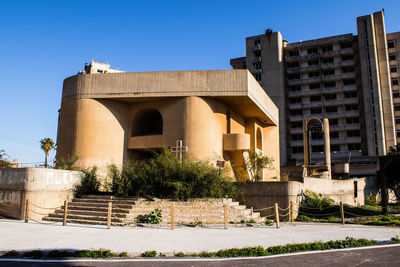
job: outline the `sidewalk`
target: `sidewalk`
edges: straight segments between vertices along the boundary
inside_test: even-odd
[[[275,226],[263,227],[232,227],[228,229],[177,227],[173,230],[165,228],[158,229],[150,228],[114,227],[107,229],[103,226],[70,225],[64,226],[60,224],[50,225],[39,224],[34,222],[26,223],[14,220],[0,219],[0,251],[18,250],[19,251],[39,249],[43,250],[66,249],[76,250],[81,249],[96,249],[103,248],[118,252],[126,251],[132,255],[137,255],[145,251],[154,250],[170,255],[179,252],[190,252],[215,251],[220,249],[239,248],[259,245],[265,247],[295,243],[318,241],[339,240],[344,239],[348,236],[356,238],[362,238],[380,240],[386,240],[400,234],[400,228],[356,225],[324,224],[306,223],[282,224],[279,230]]]

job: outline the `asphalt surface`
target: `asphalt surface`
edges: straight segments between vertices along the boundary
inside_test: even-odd
[[[22,262],[0,261],[0,266],[14,267],[25,266],[142,266],[146,267],[157,266],[165,266],[169,267],[176,266],[202,266],[233,266],[308,266],[399,266],[400,245],[385,245],[383,246],[378,246],[337,250],[329,251],[300,253],[279,255],[267,257],[250,258],[212,259],[154,259],[96,260],[82,261],[80,260],[56,262],[34,261]]]

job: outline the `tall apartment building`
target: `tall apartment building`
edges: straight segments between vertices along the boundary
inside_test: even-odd
[[[247,68],[254,76],[279,108],[280,132],[281,166],[303,163],[303,149],[302,120],[312,118],[328,118],[330,123],[332,163],[350,162],[350,175],[355,176],[372,175],[376,173],[377,156],[383,155],[400,140],[400,91],[399,80],[400,32],[385,34],[384,12],[380,11],[373,14],[356,18],[358,35],[348,34],[292,43],[283,40],[281,33],[267,30],[265,34],[246,38],[246,57],[231,59],[231,66],[236,69]],[[313,163],[322,161],[324,148],[322,136],[313,136],[311,143],[311,155]]]

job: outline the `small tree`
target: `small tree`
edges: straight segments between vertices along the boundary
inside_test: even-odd
[[[11,164],[7,158],[8,158],[8,156],[5,152],[4,150],[0,150],[0,168],[6,168],[11,167]]]
[[[45,155],[45,166],[47,169],[48,165],[47,160],[49,153],[52,149],[55,149],[55,145],[54,141],[50,138],[42,138],[44,139],[40,140],[41,145],[41,149],[44,151]]]
[[[264,168],[268,168],[271,169],[273,161],[274,161],[272,157],[264,156],[261,152],[257,152],[253,151],[254,152],[249,152],[249,154],[248,158],[245,158],[245,161],[244,168],[250,171],[253,178],[252,181],[260,181],[262,177],[261,172]]]

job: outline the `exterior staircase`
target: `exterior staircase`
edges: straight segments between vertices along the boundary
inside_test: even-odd
[[[134,224],[137,216],[149,214],[157,208],[161,210],[162,216],[162,220],[161,224],[169,224],[171,220],[171,201],[158,199],[150,201],[144,199],[132,198],[124,198],[109,196],[90,195],[80,198],[74,198],[73,201],[68,203],[67,222],[71,223],[94,224],[106,225],[107,221],[108,202],[112,202],[112,213],[111,224],[114,226],[120,226]],[[199,221],[203,224],[220,224],[224,223],[224,205],[227,204],[228,222],[240,223],[246,221],[264,222],[264,218],[260,217],[260,213],[254,212],[250,209],[246,209],[245,205],[241,205],[237,202],[232,201],[232,199],[196,199],[187,201],[174,201],[174,220],[176,224],[192,224]],[[53,213],[43,218],[44,221],[48,221],[63,222],[64,207],[62,206]]]

